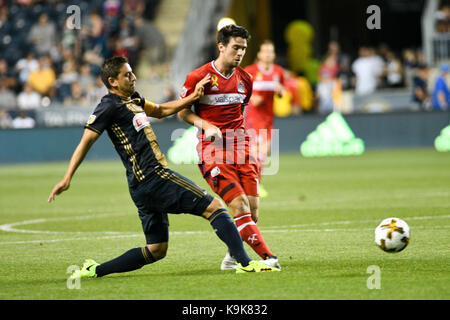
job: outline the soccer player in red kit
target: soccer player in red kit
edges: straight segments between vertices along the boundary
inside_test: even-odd
[[[239,66],[244,56],[250,36],[245,28],[232,24],[219,29],[217,37],[218,58],[191,72],[186,79],[181,97],[188,95],[194,90],[195,84],[207,74],[211,76],[210,83],[205,86],[205,95],[193,105],[193,110],[185,109],[178,113],[179,117],[188,123],[199,128],[199,143],[197,148],[200,158],[199,166],[203,176],[211,187],[225,202],[234,218],[242,239],[269,265],[280,268],[277,257],[272,253],[265,242],[257,225],[259,201],[258,188],[259,181],[257,161],[250,153],[250,138],[244,127],[243,109],[249,103],[252,92],[252,77]],[[237,263],[228,252],[221,264],[221,270],[234,269]]]
[[[253,79],[253,92],[249,104],[246,108],[244,113],[245,121],[245,127],[252,136],[252,141],[256,141],[253,145],[259,166],[259,179],[260,183],[264,163],[269,153],[271,142],[271,137],[273,126],[274,113],[273,109],[274,97],[275,94],[282,96],[284,92],[282,84],[284,81],[284,70],[281,66],[274,64],[275,58],[275,48],[273,42],[269,40],[265,40],[260,46],[257,56],[257,62],[246,67],[245,71],[252,75]],[[260,184],[260,197],[264,197],[268,194]]]

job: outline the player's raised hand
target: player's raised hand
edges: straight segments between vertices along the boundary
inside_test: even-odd
[[[194,98],[197,99],[201,98],[204,94],[204,86],[210,82],[211,76],[210,74],[207,74],[205,77],[196,84],[194,92]]]
[[[209,124],[204,130],[205,136],[205,140],[211,140],[211,139],[213,136],[215,140],[218,139],[223,139],[221,131],[218,127],[211,124]]]
[[[53,201],[55,198],[55,196],[60,194],[65,191],[70,187],[70,183],[64,180],[63,180],[54,186],[54,187],[48,199],[48,201],[49,203]]]

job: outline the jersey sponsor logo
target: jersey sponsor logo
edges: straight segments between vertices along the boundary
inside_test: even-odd
[[[90,115],[90,116],[87,121],[87,125],[89,125],[93,124],[96,119],[96,115]]]
[[[247,96],[244,94],[213,94],[211,95],[204,95],[200,100],[201,104],[217,106],[224,105],[242,104]]]
[[[150,124],[149,120],[147,116],[144,112],[136,114],[133,118],[133,124],[137,132],[148,126],[150,126]]]

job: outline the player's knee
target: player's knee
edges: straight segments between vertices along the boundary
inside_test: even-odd
[[[168,247],[167,244],[153,244],[151,245],[147,245],[147,247],[151,253],[153,257],[156,261],[159,260],[163,259],[166,256]]]
[[[238,196],[231,201],[228,205],[234,215],[242,213],[250,212],[250,204],[248,199],[246,195],[243,194]]]
[[[212,201],[203,214],[203,218],[204,217],[207,219],[215,212],[220,209],[221,209],[225,208],[220,200],[215,197],[214,197]]]

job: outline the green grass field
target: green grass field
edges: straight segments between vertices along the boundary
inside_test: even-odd
[[[142,246],[145,241],[135,207],[128,193],[123,165],[118,161],[83,163],[72,182],[70,190],[58,197],[54,203],[48,205],[47,198],[53,186],[64,174],[67,163],[0,166],[0,299],[129,299],[246,300],[279,299],[288,300],[311,299],[450,299],[450,153],[438,153],[430,148],[394,151],[368,151],[362,156],[306,159],[297,154],[282,154],[278,174],[264,177],[264,184],[270,195],[261,201],[259,226],[269,246],[278,255],[283,268],[282,272],[237,275],[232,271],[221,271],[219,267],[226,250],[225,246],[215,235],[207,221],[190,215],[170,215],[171,231],[168,255],[164,260],[130,273],[110,275],[103,278],[83,280],[79,289],[67,288],[68,268],[72,265],[81,265],[85,258],[93,258],[100,263],[113,258],[134,247]],[[376,225],[383,219],[392,216],[403,218],[411,227],[411,242],[404,251],[394,254],[385,253],[375,246],[373,238]],[[172,166],[170,167],[209,189],[195,165]],[[368,266],[379,266],[381,289],[368,289]],[[257,255],[246,245],[251,258]]]

